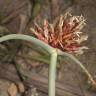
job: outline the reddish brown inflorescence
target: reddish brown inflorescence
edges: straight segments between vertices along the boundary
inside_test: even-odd
[[[85,20],[83,16],[73,16],[70,14],[64,14],[66,15],[62,15],[55,20],[53,24],[51,24],[46,20],[44,20],[44,24],[41,28],[36,22],[35,24],[35,28],[33,29],[32,27],[31,30],[32,32],[36,37],[37,38],[43,41],[51,46],[55,48],[57,48],[63,51],[70,53],[82,54],[83,53],[83,49],[89,49],[85,46],[81,46],[81,42],[85,41],[86,39],[87,41],[88,36],[83,34],[83,32],[79,31],[84,27],[85,23]]]

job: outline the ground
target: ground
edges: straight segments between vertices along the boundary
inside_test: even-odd
[[[89,48],[83,55],[79,56],[78,57],[78,58],[86,67],[95,79],[96,75],[96,70],[95,72],[96,66],[96,46],[95,41],[96,43],[96,27],[95,29],[96,23],[96,11],[95,13],[96,7],[96,0],[57,0],[52,0],[51,4],[50,1],[51,0],[43,0],[45,1],[41,1],[42,7],[41,5],[41,9],[36,19],[37,21],[41,20],[41,21],[45,18],[46,18],[51,22],[52,22],[54,18],[55,18],[61,14],[64,14],[66,11],[71,10],[71,13],[75,15],[83,15],[86,20],[86,25],[82,31],[87,33],[89,37],[87,42],[83,44],[85,44]],[[7,27],[10,31],[11,32],[16,33],[20,32],[20,30],[22,22],[20,21],[22,17],[19,17],[23,15],[25,16],[23,16],[25,19],[27,15],[27,19],[31,18],[30,13],[30,5],[28,0],[0,0],[0,15],[1,25]],[[88,87],[88,80],[86,80],[86,76],[85,75],[80,68],[71,61],[67,59],[67,63],[65,62],[61,64],[62,66],[62,68],[57,72],[58,76],[57,75],[57,80],[62,83],[67,84],[73,87],[73,89],[76,88],[78,88],[83,95],[81,96],[95,96],[96,94],[91,89],[85,88]],[[39,67],[34,67],[34,68],[31,66],[30,68],[30,64],[34,63],[37,65],[39,65],[38,62],[20,61],[18,62],[22,63],[26,68],[27,65],[28,69],[27,67],[28,71],[29,69],[33,72],[35,72],[45,77],[48,77],[48,65],[44,64],[42,66],[41,62]],[[11,83],[13,83],[13,82],[6,80],[0,79],[0,96],[8,96],[8,89]],[[28,28],[33,25],[30,22],[28,26],[26,25],[28,24],[22,25],[26,27],[25,29],[22,30],[27,30],[23,33],[26,34],[30,34]],[[45,96],[45,93],[36,92],[38,93],[38,95],[39,96],[40,96],[40,94],[44,94],[44,96]],[[65,96],[74,96],[76,95],[68,94]],[[9,19],[8,20],[6,19],[9,15]],[[31,95],[33,96],[37,96],[36,93],[35,95]],[[13,14],[12,16],[9,14]],[[22,94],[17,95],[18,96]],[[27,63],[29,64],[24,64]],[[36,86],[33,88],[34,89]],[[96,91],[95,88],[94,90]],[[35,52],[34,54],[36,54]],[[35,66],[34,64],[33,65]]]

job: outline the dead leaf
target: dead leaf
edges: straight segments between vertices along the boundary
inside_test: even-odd
[[[9,96],[16,96],[18,91],[16,84],[13,83],[9,86],[8,91]]]
[[[19,82],[20,83],[17,83],[18,88],[21,93],[23,93],[25,90],[23,83]]]

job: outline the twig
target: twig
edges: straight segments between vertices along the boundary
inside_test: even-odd
[[[34,60],[48,64],[50,63],[48,59],[47,61],[45,58],[45,56],[31,56],[23,54],[21,55],[17,55],[17,57],[22,57],[20,58],[28,59],[32,61]]]

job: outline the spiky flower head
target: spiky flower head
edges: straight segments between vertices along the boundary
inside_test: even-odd
[[[82,32],[81,33],[81,29],[85,26],[85,20],[83,16],[73,16],[70,14],[66,14],[64,15],[59,16],[61,17],[56,18],[56,20],[52,23],[54,24],[50,24],[47,20],[44,20],[44,23],[42,27],[39,26],[36,22],[34,23],[35,27],[34,28],[30,28],[32,32],[35,36],[37,38],[43,41],[51,46],[55,48],[57,48],[61,50],[69,53],[82,54],[84,49],[89,49],[85,46],[82,46],[81,43],[86,40],[87,40],[88,36],[86,35]]]

